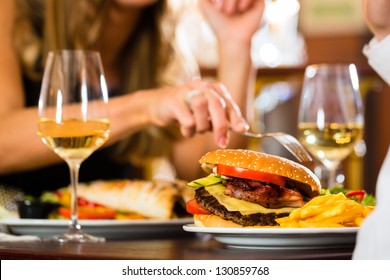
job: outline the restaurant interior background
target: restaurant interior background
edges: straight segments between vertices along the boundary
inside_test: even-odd
[[[357,68],[360,81],[360,89],[365,107],[365,127],[364,140],[356,146],[355,150],[343,163],[339,171],[338,180],[350,189],[365,189],[371,193],[375,193],[375,186],[380,167],[386,154],[390,140],[390,109],[390,89],[371,68],[362,52],[363,46],[368,43],[372,36],[366,27],[361,9],[361,1],[348,0],[267,0],[267,6],[262,24],[253,39],[252,58],[257,68],[255,95],[253,99],[249,98],[247,117],[251,122],[252,129],[258,132],[284,131],[297,136],[297,115],[304,70],[307,65],[318,63],[354,63]],[[213,76],[217,60],[215,39],[210,30],[194,6],[184,17],[178,28],[179,38],[190,43],[193,51],[201,67],[204,76]],[[272,140],[263,142],[252,142],[250,148],[284,156],[290,157],[287,151]],[[319,176],[322,169],[317,161],[312,167]],[[180,0],[170,0],[178,9],[183,2]],[[191,0],[195,6],[197,0]],[[187,31],[189,26],[191,32]]]

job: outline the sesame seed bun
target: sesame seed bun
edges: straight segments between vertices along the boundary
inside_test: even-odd
[[[298,189],[309,197],[313,197],[319,195],[321,188],[320,182],[313,172],[306,167],[291,160],[277,156],[250,150],[238,149],[219,149],[205,154],[199,161],[204,171],[210,174],[213,172],[213,167],[219,164],[269,173],[285,177],[290,180],[298,182],[300,184],[294,184]]]

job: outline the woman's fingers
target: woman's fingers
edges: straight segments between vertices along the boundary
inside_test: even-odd
[[[247,124],[240,111],[237,105],[232,99],[230,94],[222,84],[202,81],[198,80],[191,83],[183,87],[161,89],[155,95],[148,97],[149,102],[155,100],[150,105],[150,113],[149,118],[152,124],[161,126],[165,126],[175,122],[180,126],[181,134],[186,137],[190,137],[197,133],[203,133],[207,131],[213,131],[214,135],[214,141],[219,147],[224,147],[228,144],[229,138],[229,129],[241,131],[246,130]]]
[[[220,147],[226,147],[228,143],[229,139],[229,121],[227,117],[226,107],[226,103],[224,99],[211,87],[207,96],[208,102],[208,109],[210,116],[210,121],[212,125],[212,129],[214,134],[214,142]]]
[[[165,106],[163,115],[164,114],[171,117],[165,118],[165,119],[174,121],[178,122],[180,129],[181,134],[185,137],[190,137],[194,135],[196,130],[196,125],[195,120],[193,114],[189,108],[188,104],[184,101],[178,103],[176,99],[170,104],[173,106]],[[170,122],[166,123],[161,124],[166,125]]]
[[[249,129],[249,125],[243,117],[239,107],[238,106],[234,101],[231,96],[231,95],[227,89],[223,84],[217,83],[215,83],[212,85],[216,92],[218,92],[223,98],[224,99],[226,108],[225,107],[227,117],[229,121],[230,127],[232,130],[239,131],[245,131]]]
[[[232,99],[230,94],[222,84],[218,83],[210,83],[198,81],[193,85],[197,87],[196,90],[190,90],[185,99],[193,115],[195,127],[189,128],[185,128],[186,131],[190,130],[193,132],[201,133],[212,130],[214,134],[214,140],[217,145],[224,148],[228,143],[229,139],[229,129],[240,131],[244,131],[248,129],[248,124],[242,116],[241,112],[236,103]],[[192,98],[188,98],[189,95]]]
[[[237,0],[222,0],[222,11],[227,14],[229,15],[234,13],[236,11],[237,7],[239,1]]]
[[[237,8],[239,12],[243,12],[247,10],[252,4],[255,1],[253,0],[240,0],[237,6]]]
[[[251,6],[254,1],[259,1],[257,0],[211,0],[211,4],[212,2],[219,10],[225,14],[230,15],[237,13],[240,13],[245,11]],[[200,3],[206,5],[208,4],[205,0],[205,3]]]
[[[198,90],[197,88],[197,90],[189,92],[190,93],[186,95],[186,101],[192,112],[194,118],[195,124],[195,129],[197,133],[203,133],[207,131],[211,130],[212,126],[211,126],[209,110],[207,109],[208,107],[208,103],[207,96],[204,92],[203,90]],[[192,92],[196,92],[198,94],[192,96],[191,98],[188,98],[189,95],[190,97]]]

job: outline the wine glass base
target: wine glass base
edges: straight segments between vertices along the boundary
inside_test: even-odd
[[[43,241],[48,242],[69,243],[98,243],[105,242],[105,238],[103,237],[99,237],[90,235],[85,233],[81,230],[76,230],[78,231],[71,231],[58,235],[49,238],[43,239]]]

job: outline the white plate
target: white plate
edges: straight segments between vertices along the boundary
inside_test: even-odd
[[[216,240],[231,247],[246,248],[289,249],[303,249],[339,247],[354,247],[358,228],[270,228],[223,228],[197,227],[193,224],[183,225],[183,229],[188,232],[211,234]]]
[[[84,231],[89,234],[104,237],[108,239],[116,239],[157,237],[161,237],[167,235],[178,234],[183,233],[182,225],[193,222],[193,218],[186,218],[184,219],[156,220],[80,220],[79,222],[83,230]],[[0,224],[7,226],[10,232],[17,235],[36,235],[43,238],[48,237],[62,233],[66,231],[68,224],[67,220],[30,219],[29,219],[0,219]]]

